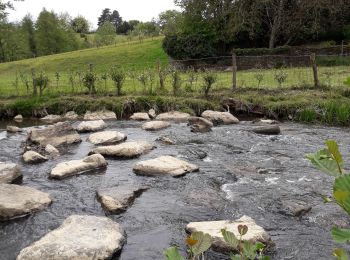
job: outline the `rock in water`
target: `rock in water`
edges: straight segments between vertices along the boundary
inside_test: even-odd
[[[151,119],[155,119],[157,115],[155,110],[154,109],[150,109],[148,112],[148,114]]]
[[[43,147],[46,147],[46,145],[50,144],[56,147],[63,145],[65,145],[82,142],[80,136],[73,128],[69,123],[58,123],[54,125],[43,129],[32,129],[29,134],[28,141],[38,144]]]
[[[23,160],[27,163],[31,164],[35,164],[44,162],[48,160],[48,158],[36,152],[32,151],[27,151],[27,152],[23,154]]]
[[[9,184],[21,179],[22,178],[22,174],[19,167],[15,164],[11,163],[1,163],[0,161],[0,184]]]
[[[310,212],[312,209],[313,208],[303,201],[291,200],[282,200],[280,203],[280,207],[279,212],[285,215],[289,215],[297,217],[301,217],[306,214]]]
[[[142,121],[146,121],[151,119],[148,113],[134,113],[130,118],[131,120]]]
[[[279,126],[277,125],[272,125],[270,126],[266,126],[254,128],[252,131],[257,134],[266,135],[279,135],[281,132],[281,130]]]
[[[60,154],[59,150],[57,149],[53,146],[49,144],[45,147],[45,150],[49,155],[54,156],[59,156]]]
[[[18,115],[14,117],[14,119],[13,117],[14,121],[18,122],[22,122],[23,120],[23,116],[22,115]]]
[[[161,121],[150,121],[152,122],[148,122],[142,125],[142,129],[148,131],[156,131],[165,129],[169,127],[170,125],[170,123],[169,122]]]
[[[179,177],[183,176],[188,173],[199,171],[199,167],[171,156],[162,156],[155,159],[139,162],[133,168],[134,172],[138,175],[153,176],[170,175],[174,177]]]
[[[106,132],[102,132],[91,134],[87,140],[93,144],[98,145],[107,145],[119,143],[124,141],[128,138],[127,137],[125,134],[114,131],[104,131]]]
[[[62,117],[59,115],[48,115],[40,119],[41,120],[47,123],[56,123],[62,121]]]
[[[200,222],[194,222],[187,225],[186,229],[189,233],[198,232],[202,232],[210,235],[213,239],[213,248],[218,251],[222,252],[226,252],[232,249],[230,247],[225,241],[221,233],[221,229],[225,229],[230,232],[234,233],[237,238],[241,236],[238,231],[238,225],[245,225],[249,228],[247,234],[242,237],[242,241],[249,241],[253,243],[260,242],[268,246],[272,244],[270,235],[261,227],[257,225],[253,219],[249,217],[245,216],[235,221],[226,220],[226,221]]]
[[[165,137],[160,137],[156,139],[156,141],[161,142],[164,144],[171,145],[175,145],[176,143],[177,142],[173,140],[168,137],[163,136]]]
[[[99,147],[93,150],[90,154],[100,154],[104,156],[110,157],[121,158],[134,158],[142,155],[143,154],[152,150],[156,147],[155,146],[147,142],[126,142],[128,143],[123,143],[118,145],[112,146],[105,146]]]
[[[94,132],[96,132],[105,129],[107,126],[103,120],[98,120],[96,121],[85,121],[80,123],[76,128],[77,131],[81,133]]]
[[[160,114],[156,117],[157,120],[164,121],[168,121],[183,122],[187,122],[189,117],[191,116],[190,114],[176,111],[173,111],[171,112]]]
[[[101,203],[103,208],[110,212],[110,213],[117,214],[121,213],[127,210],[127,209],[134,201],[138,197],[145,191],[149,188],[144,187],[128,186],[118,186],[118,187],[101,190],[97,191],[97,195],[98,199]]]
[[[213,126],[214,126],[212,122],[204,118],[198,117],[191,117],[188,119],[189,123],[188,125],[191,126],[191,131],[195,133],[204,133],[209,132],[211,131]]]
[[[85,115],[84,116],[84,120],[90,121],[105,120],[116,120],[117,118],[116,114],[113,112],[109,111],[105,110],[107,111],[101,111],[93,112],[87,111]]]
[[[50,177],[56,179],[63,179],[74,175],[78,175],[93,171],[94,170],[106,168],[108,164],[107,163],[103,156],[99,154],[95,154],[85,158],[85,159],[81,160],[77,160],[61,163],[56,166],[50,173]]]
[[[112,259],[113,256],[121,250],[126,240],[123,230],[119,224],[105,217],[87,216],[81,216],[73,215],[66,219],[60,227],[52,231],[39,240],[28,247],[23,249],[18,256],[16,260],[69,260],[83,260]]]
[[[51,204],[52,201],[49,194],[45,193],[29,187],[15,185],[9,184],[0,184],[0,220],[3,221],[12,219],[22,217],[37,211],[41,210],[47,206]]]
[[[73,120],[71,121],[76,120],[79,118],[79,117],[77,113],[73,111],[71,111],[67,112],[64,116],[64,119],[69,120]]]
[[[215,125],[223,125],[238,124],[239,122],[239,120],[230,113],[228,112],[220,112],[208,110],[204,112],[203,112],[201,116],[206,119],[211,121]]]
[[[22,129],[18,127],[14,126],[7,126],[6,130],[7,130],[8,133],[15,133],[22,132]]]

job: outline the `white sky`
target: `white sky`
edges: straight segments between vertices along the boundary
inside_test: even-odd
[[[97,19],[105,8],[109,8],[112,10],[118,10],[124,21],[125,20],[131,20],[150,21],[153,17],[157,17],[159,13],[169,9],[177,9],[174,4],[174,0],[91,0],[26,0],[23,2],[13,2],[15,7],[16,11],[10,11],[9,20],[12,21],[20,21],[28,12],[36,19],[41,10],[45,7],[48,10],[54,10],[56,13],[67,12],[72,16],[82,15],[90,21],[95,29],[97,26]]]

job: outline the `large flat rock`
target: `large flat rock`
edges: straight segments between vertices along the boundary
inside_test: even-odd
[[[151,119],[148,113],[134,113],[130,118],[131,120],[140,121],[146,121]]]
[[[186,228],[187,232],[191,233],[196,232],[202,232],[210,235],[214,240],[213,244],[213,248],[219,251],[225,251],[230,250],[230,247],[226,244],[220,230],[225,229],[233,233],[234,233],[237,238],[241,237],[238,231],[238,225],[245,225],[249,228],[247,234],[242,237],[242,241],[250,241],[254,243],[258,242],[262,242],[266,245],[270,245],[272,244],[270,235],[261,227],[255,223],[253,219],[247,216],[243,216],[243,217],[235,221],[226,220],[224,221],[195,222],[188,224]]]
[[[230,113],[228,112],[222,112],[207,110],[208,111],[204,111],[201,116],[206,119],[211,121],[214,125],[223,125],[238,124],[239,122],[239,120]]]
[[[58,123],[54,125],[47,127],[43,129],[32,129],[28,136],[28,141],[39,145],[45,147],[50,144],[56,147],[63,145],[67,145],[81,142],[80,135],[73,128],[69,123]]]
[[[111,259],[115,254],[121,250],[126,239],[123,230],[119,224],[105,217],[85,216],[81,216],[73,215],[66,219],[60,227],[47,234],[39,240],[28,247],[23,249],[18,256],[16,260],[84,260]]]
[[[152,122],[148,122],[142,125],[142,129],[148,131],[157,131],[165,129],[169,127],[170,127],[171,124],[169,122],[163,121],[150,121]]]
[[[97,120],[95,121],[84,121],[80,123],[76,126],[76,130],[80,133],[84,133],[101,131],[107,127],[106,123],[102,120]]]
[[[84,116],[84,120],[90,121],[103,120],[116,120],[117,118],[116,114],[114,112],[106,110],[102,111],[98,111],[94,112],[87,111]]]
[[[170,175],[174,177],[179,177],[191,172],[199,171],[199,167],[171,156],[162,156],[155,159],[139,162],[135,165],[133,169],[135,173],[139,175],[152,176]]]
[[[9,133],[18,133],[23,131],[22,129],[16,126],[13,126],[9,125],[6,127],[6,131]]]
[[[63,179],[71,176],[78,175],[90,172],[94,170],[106,168],[108,164],[103,156],[99,154],[97,154],[89,156],[82,160],[75,160],[58,164],[50,173],[50,177],[56,179]]]
[[[159,114],[156,118],[157,120],[166,121],[184,122],[187,122],[189,117],[191,117],[191,115],[190,114],[176,111],[172,111],[170,112]]]
[[[136,198],[140,196],[145,190],[149,189],[145,187],[133,186],[120,186],[106,189],[101,189],[97,191],[97,196],[103,208],[109,212],[114,214],[118,214],[126,211],[129,206],[133,203]]]
[[[154,149],[156,147],[155,146],[147,142],[139,141],[137,142],[128,142],[117,145],[111,146],[102,146],[97,148],[90,152],[90,154],[100,154],[104,156],[110,157],[121,158],[133,158],[137,157]]]
[[[124,141],[128,138],[127,137],[125,134],[115,131],[103,131],[105,132],[100,132],[92,134],[91,134],[87,140],[93,144],[98,145],[109,145],[119,143]]]
[[[15,164],[11,163],[6,163],[0,162],[0,184],[9,184],[14,182],[22,178],[22,174],[19,167]]]
[[[49,194],[45,193],[29,187],[7,184],[0,184],[0,221],[3,221],[16,218],[25,216],[32,213],[43,209],[47,206],[51,204],[52,201]]]
[[[56,123],[61,121],[64,119],[59,115],[48,115],[44,117],[40,119],[40,120],[50,124],[52,123]]]

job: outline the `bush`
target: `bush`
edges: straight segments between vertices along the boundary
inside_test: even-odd
[[[204,94],[207,99],[209,97],[209,93],[213,85],[217,81],[217,77],[214,72],[208,70],[204,72],[203,78],[205,85],[204,83],[203,90]]]
[[[111,68],[110,72],[110,76],[115,85],[116,89],[116,93],[119,97],[122,93],[122,88],[125,81],[126,76],[125,72],[121,69],[115,66]]]

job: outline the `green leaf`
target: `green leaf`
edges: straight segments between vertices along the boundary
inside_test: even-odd
[[[230,257],[231,260],[241,260],[241,256],[239,255],[237,255],[231,254]]]
[[[197,241],[197,243],[193,246],[190,247],[191,250],[194,255],[197,256],[205,252],[211,247],[212,243],[212,238],[209,234],[205,234],[202,232],[193,232],[191,236],[192,239]]]
[[[329,149],[324,149],[314,154],[310,154],[306,155],[306,158],[310,160],[313,165],[321,171],[335,177],[337,177],[341,175],[337,162],[334,160],[331,154],[328,150]]]
[[[350,242],[350,230],[348,229],[339,229],[335,227],[332,230],[332,235],[334,240],[338,243],[343,243]]]
[[[239,244],[239,241],[234,234],[234,233],[231,232],[226,230],[227,229],[222,229],[221,232],[225,241],[228,245],[234,249],[238,249],[237,248]]]
[[[344,175],[341,177],[336,178],[335,183],[333,189],[333,193],[334,197],[339,205],[350,215],[350,175]]]
[[[178,247],[171,247],[167,249],[164,253],[166,257],[167,260],[184,260],[184,259],[179,252],[177,248]]]
[[[260,260],[270,260],[272,259],[268,256],[261,256],[257,258]]]
[[[248,241],[246,241],[243,243],[242,252],[243,250],[243,255],[247,258],[253,260],[256,258],[257,254],[255,245]]]
[[[336,162],[340,165],[343,165],[343,159],[341,153],[339,151],[339,147],[336,141],[332,140],[328,140],[327,142],[326,140],[326,144],[328,148],[328,150],[333,157]]]
[[[346,250],[340,249],[336,249],[333,251],[333,255],[336,257],[337,257],[338,260],[349,260],[349,258],[346,252],[344,251]]]
[[[263,243],[259,242],[255,244],[255,248],[257,252],[258,251],[262,250],[266,247]]]

